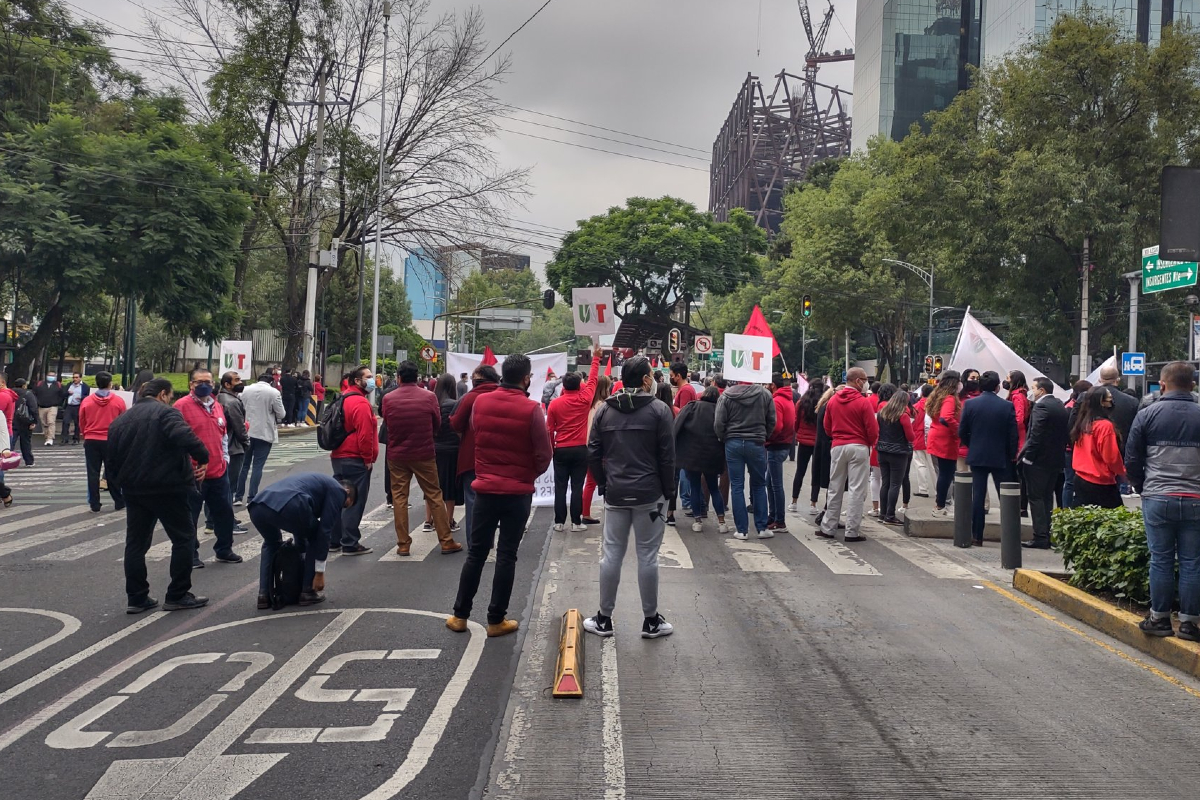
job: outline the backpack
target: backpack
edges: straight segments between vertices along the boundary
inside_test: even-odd
[[[27,397],[23,394],[18,393],[17,395],[14,413],[14,430],[26,431],[36,421],[28,414],[28,404]]]
[[[272,561],[272,576],[271,599],[272,606],[276,611],[286,605],[294,605],[299,603],[303,580],[304,562],[302,552],[293,539],[289,539],[281,544]]]
[[[322,412],[317,428],[317,438],[319,447],[329,452],[339,447],[350,435],[345,426],[344,403],[347,395],[343,394],[335,401],[329,404]]]

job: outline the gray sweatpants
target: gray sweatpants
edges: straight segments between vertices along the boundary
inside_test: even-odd
[[[664,534],[666,506],[666,498],[660,498],[657,502],[638,506],[619,506],[605,505],[605,519],[600,567],[600,613],[605,616],[612,616],[621,576],[621,569],[632,528],[638,560],[638,580],[644,617],[657,616],[658,588],[658,555]]]

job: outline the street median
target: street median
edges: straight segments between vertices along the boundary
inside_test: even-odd
[[[1120,641],[1192,676],[1200,678],[1200,644],[1186,641],[1173,637],[1158,638],[1145,635],[1138,627],[1141,617],[1085,592],[1047,574],[1033,570],[1019,569],[1014,572],[1013,588],[1046,604]]]

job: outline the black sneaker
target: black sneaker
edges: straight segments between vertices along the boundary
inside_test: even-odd
[[[1150,616],[1146,616],[1139,625],[1140,630],[1147,635],[1159,637],[1170,637],[1175,635],[1170,618],[1166,617],[1154,619]]]
[[[127,614],[138,614],[158,607],[159,603],[158,600],[148,597],[139,602],[130,602],[127,607]]]
[[[202,560],[197,557],[193,558],[192,569],[201,569],[205,568],[205,564]]]
[[[358,544],[351,546],[344,546],[341,553],[345,556],[355,556],[368,554],[374,551],[373,549],[360,544]]]
[[[583,621],[583,628],[588,632],[603,637],[611,637],[614,633],[611,617],[605,617],[598,612],[595,616],[587,618]]]
[[[219,562],[226,563],[243,563],[243,557],[232,551],[224,554],[217,554],[215,559]]]
[[[667,517],[665,521],[666,524],[672,526],[676,526],[676,521],[673,515]]]
[[[645,618],[641,634],[642,638],[649,639],[658,638],[671,635],[673,632],[673,626],[663,618],[661,614],[656,614],[656,616],[651,618]]]
[[[201,596],[196,596],[189,592],[182,597],[175,601],[168,601],[164,603],[163,608],[165,611],[188,610],[196,609],[206,606],[209,598]]]
[[[268,594],[259,594],[257,598],[257,610],[265,610],[271,608],[271,600]]]
[[[596,525],[600,524],[600,520],[586,516],[581,518],[581,522],[585,525]]]
[[[1180,639],[1193,642],[1200,642],[1200,628],[1194,622],[1188,621],[1183,621],[1180,624],[1177,634]]]

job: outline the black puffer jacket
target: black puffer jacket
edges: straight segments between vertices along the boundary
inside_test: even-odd
[[[611,506],[633,506],[651,504],[662,498],[671,499],[675,496],[676,474],[672,409],[646,392],[624,390],[608,397],[595,413],[588,441],[588,465],[600,493]]]
[[[151,495],[184,492],[196,486],[190,458],[204,465],[209,461],[208,450],[188,425],[178,410],[160,402],[155,401],[138,403],[114,420],[109,429],[105,465],[109,483],[129,495]]]
[[[724,445],[717,439],[714,429],[716,402],[702,400],[686,404],[675,419],[674,428],[676,463],[678,468],[707,474],[723,472],[725,467]]]

